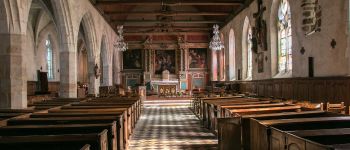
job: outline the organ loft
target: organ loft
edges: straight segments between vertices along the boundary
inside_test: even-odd
[[[174,150],[340,150],[350,149],[350,21],[350,0],[87,0],[0,0],[0,150],[141,150],[145,149]]]

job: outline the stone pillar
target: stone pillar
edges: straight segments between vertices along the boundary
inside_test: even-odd
[[[27,107],[27,82],[24,65],[22,53],[25,47],[22,47],[22,43],[24,43],[25,36],[21,34],[0,34],[0,38],[1,42],[0,47],[0,102],[0,108],[6,108],[19,109]]]
[[[59,96],[63,98],[76,98],[77,96],[77,53],[78,52],[65,50],[60,52],[60,92]],[[72,46],[75,44],[71,44]]]
[[[103,78],[102,76],[103,80],[103,86],[111,86],[112,84],[112,67],[109,65],[104,65],[103,68]]]
[[[99,89],[100,83],[99,81],[100,77],[96,78],[95,67],[96,62],[92,61],[94,62],[89,62],[88,65],[88,70],[89,86],[88,91],[89,95],[98,95],[99,93]]]

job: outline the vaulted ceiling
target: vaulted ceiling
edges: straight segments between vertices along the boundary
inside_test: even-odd
[[[252,0],[90,0],[115,30],[116,30],[118,25],[123,25],[125,35],[130,37],[139,38],[139,40],[145,40],[142,37],[149,35],[178,35],[182,34],[205,35],[207,36],[211,34],[213,24],[218,24],[222,26],[230,20],[239,12],[247,6]]]

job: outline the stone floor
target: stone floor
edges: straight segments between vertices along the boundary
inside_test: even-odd
[[[188,102],[187,104],[182,101],[178,103],[173,101],[167,104],[163,102],[160,105],[155,102],[149,102],[145,104],[143,114],[138,122],[130,141],[129,146],[129,150],[161,150],[159,149],[166,150],[184,149],[199,150],[217,150],[217,140],[215,136],[207,130],[201,126],[199,121],[197,117],[190,111]]]

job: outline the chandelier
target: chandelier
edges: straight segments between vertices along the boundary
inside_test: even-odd
[[[123,26],[119,26],[117,27],[118,33],[116,39],[116,43],[114,44],[114,48],[115,47],[117,51],[126,51],[128,48],[128,44],[124,42],[123,33]]]
[[[209,45],[209,48],[213,50],[214,51],[219,51],[224,48],[224,46],[221,41],[220,39],[219,32],[219,27],[216,23],[213,27],[213,36]]]

